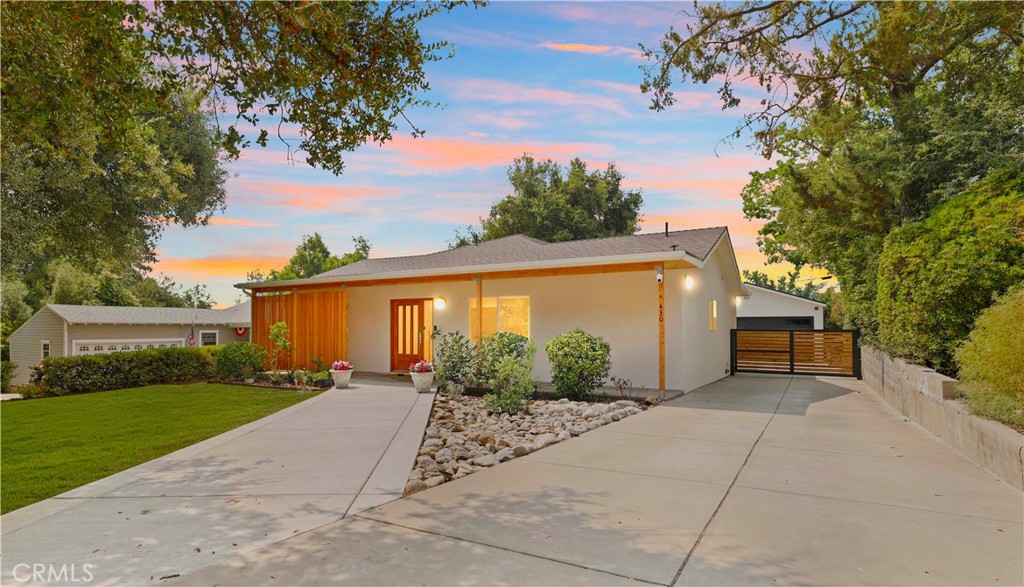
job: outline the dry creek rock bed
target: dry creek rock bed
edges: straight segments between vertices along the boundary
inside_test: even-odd
[[[481,398],[466,395],[455,397],[439,393],[436,397],[424,439],[405,488],[406,496],[470,474],[571,438],[642,411],[647,407],[633,400],[618,400],[610,403],[562,400],[551,401],[541,400],[530,401],[527,412],[513,415],[490,413]],[[656,404],[657,398],[649,398],[645,403]]]

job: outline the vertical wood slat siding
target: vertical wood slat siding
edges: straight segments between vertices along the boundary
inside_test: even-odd
[[[283,321],[287,323],[292,344],[291,360],[282,360],[279,368],[313,369],[311,358],[320,357],[325,366],[345,356],[345,291],[319,291],[306,293],[302,292],[267,296],[254,296],[252,300],[252,342],[263,345],[272,353],[272,345],[269,339],[269,329],[274,323]]]

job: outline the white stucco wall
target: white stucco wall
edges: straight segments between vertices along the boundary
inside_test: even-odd
[[[612,374],[631,379],[635,385],[656,389],[658,384],[657,288],[653,271],[626,273],[491,280],[483,281],[484,297],[530,296],[530,332],[539,347],[533,375],[541,381],[550,381],[549,365],[542,346],[558,333],[577,327],[607,340],[612,348]],[[349,290],[349,332],[350,358],[359,369],[380,372],[390,369],[390,299],[444,297],[447,303],[443,310],[434,311],[434,322],[443,331],[457,330],[469,336],[469,305],[476,295],[476,282],[445,282],[439,283],[353,288]]]
[[[751,293],[750,297],[742,299],[739,304],[738,311],[738,317],[800,317],[813,316],[815,329],[824,329],[823,314],[824,307],[818,302],[804,299],[754,286],[747,286]]]
[[[636,388],[658,389],[658,333],[657,282],[653,271],[637,272],[492,280],[483,280],[483,297],[529,296],[531,335],[539,347],[533,375],[540,381],[550,381],[550,367],[543,347],[551,338],[563,331],[577,327],[607,340],[612,347],[612,375],[630,379]],[[665,273],[666,319],[666,388],[689,391],[729,374],[729,330],[735,327],[735,303],[722,269],[730,271],[728,253],[716,253],[703,269],[670,270]],[[349,358],[361,371],[382,372],[390,371],[390,299],[445,297],[446,308],[432,312],[434,323],[443,331],[458,330],[468,336],[470,329],[469,303],[477,297],[475,281],[349,288]],[[718,330],[709,332],[708,301],[718,299]],[[686,273],[694,277],[694,289],[685,290],[684,280]]]
[[[735,297],[728,276],[735,271],[727,246],[720,246],[701,270],[690,269],[670,270],[666,277],[666,305],[668,309],[668,319],[666,325],[667,342],[666,373],[670,388],[683,390],[688,392],[727,376],[729,372],[730,354],[730,330],[735,327],[736,314]],[[710,300],[717,300],[718,314],[717,330],[710,330]],[[686,276],[692,277],[692,286],[688,290],[685,285]]]

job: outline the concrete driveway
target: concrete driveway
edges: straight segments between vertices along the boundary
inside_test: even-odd
[[[3,558],[0,585],[44,582],[73,585],[72,572],[81,584],[159,585],[162,577],[175,576],[299,534],[400,496],[419,447],[434,395],[415,393],[414,388],[357,383],[350,389],[330,391],[252,423],[161,458],[1,517]],[[54,565],[58,574],[31,578],[31,565]]]
[[[654,409],[530,455],[185,575],[171,582],[190,585],[477,584],[883,585],[1019,585],[1024,583],[1024,507],[1021,494],[892,411],[857,380],[741,376],[729,378]]]

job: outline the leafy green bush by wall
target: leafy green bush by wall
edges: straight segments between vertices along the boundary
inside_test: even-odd
[[[224,346],[214,357],[214,367],[216,375],[221,378],[229,380],[237,380],[249,377],[254,377],[255,373],[265,369],[270,355],[262,345],[249,342],[236,342]]]
[[[16,373],[18,367],[17,363],[5,360],[0,365],[0,391],[7,394],[11,382]]]
[[[956,361],[959,366],[961,396],[973,413],[1000,421],[1024,433],[1024,286],[1017,286],[999,299],[995,304],[980,314],[969,337],[956,352]]]
[[[546,344],[545,348],[552,371],[552,380],[557,396],[576,400],[583,400],[590,396],[591,392],[602,384],[609,374],[611,366],[610,345],[603,339],[589,334],[579,329],[575,329],[559,334]]]
[[[209,354],[200,347],[153,349],[105,354],[46,358],[42,364],[41,390],[46,395],[66,395],[157,384],[189,382],[208,379],[213,373],[213,362]]]
[[[457,331],[442,333],[437,332],[433,333],[435,377],[439,390],[460,392],[465,386],[475,382],[476,364],[476,350],[470,341],[461,333]]]
[[[967,337],[978,314],[1011,286],[1024,281],[1024,172],[1004,171],[992,175],[934,209],[929,217],[921,221],[907,224],[891,232],[886,239],[878,268],[878,294],[875,304],[881,346],[888,352],[948,372],[952,370],[954,349]]]
[[[497,413],[507,413],[512,414],[521,412],[527,409],[527,400],[532,396],[536,389],[536,384],[532,376],[536,347],[532,341],[526,338],[526,346],[520,352],[517,348],[515,353],[506,354],[497,359],[493,364],[493,373],[488,382],[494,391],[485,395],[484,400],[485,404],[490,411]]]
[[[530,343],[528,338],[519,334],[510,332],[500,332],[482,339],[478,359],[478,380],[487,384],[498,375],[498,363],[507,357],[519,360],[525,359]]]

